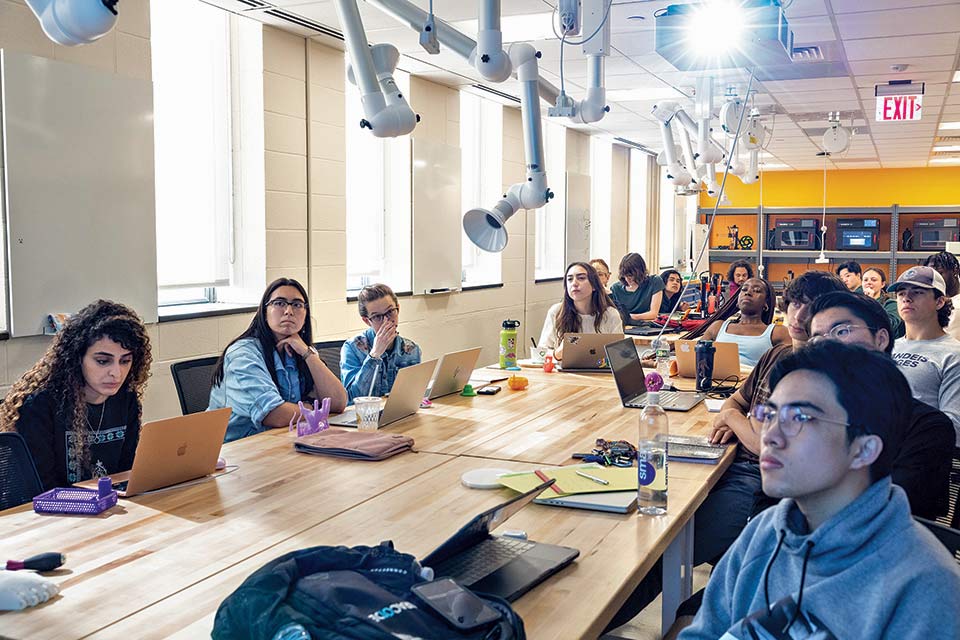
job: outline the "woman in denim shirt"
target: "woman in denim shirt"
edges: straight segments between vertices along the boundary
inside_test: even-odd
[[[358,295],[358,305],[361,318],[369,328],[364,332],[345,342],[341,350],[340,366],[342,382],[351,400],[358,396],[383,396],[390,392],[399,369],[421,363],[421,350],[412,340],[400,337],[398,333],[399,305],[397,297],[389,286],[382,284],[365,286]],[[375,377],[376,382],[370,391]]]
[[[230,407],[232,411],[225,438],[227,442],[258,433],[268,428],[286,427],[299,409],[296,403],[309,397],[331,397],[331,413],[343,412],[347,403],[347,395],[339,380],[325,365],[313,346],[308,297],[303,286],[294,279],[280,278],[270,284],[262,297],[258,312],[248,328],[227,346],[218,363],[214,375],[208,410]]]

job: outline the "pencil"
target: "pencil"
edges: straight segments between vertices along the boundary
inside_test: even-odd
[[[546,482],[550,480],[550,478],[540,470],[535,470],[534,472],[537,477]],[[555,482],[550,488],[555,492],[561,495],[563,492]]]

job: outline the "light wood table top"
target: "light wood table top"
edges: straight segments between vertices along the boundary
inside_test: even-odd
[[[523,620],[529,638],[596,638],[707,494],[709,476],[719,473],[719,466],[672,464],[669,468],[670,498],[667,516],[649,517],[530,505],[509,520],[508,528],[525,530],[532,540],[579,548],[578,560],[513,603]],[[368,545],[392,539],[397,549],[423,557],[478,513],[516,495],[508,490],[478,491],[465,488],[458,482],[462,472],[490,465],[489,461],[459,456],[367,502],[300,533],[103,630],[96,638],[188,638],[209,635],[216,608],[246,577],[271,560],[287,552],[317,545]],[[498,461],[497,465],[522,471],[530,465]],[[694,468],[678,474],[674,471],[681,466]]]
[[[46,551],[67,553],[67,568],[55,577],[63,590],[57,599],[25,612],[0,614],[0,633],[18,638],[191,638],[208,636],[216,607],[244,578],[271,559],[290,550],[321,544],[374,544],[392,538],[399,550],[423,556],[477,513],[508,498],[509,490],[475,491],[460,486],[459,477],[466,469],[495,466],[521,470],[541,465],[570,463],[573,451],[590,451],[597,437],[635,441],[639,412],[621,406],[610,374],[546,373],[524,369],[531,384],[526,391],[503,390],[495,396],[439,398],[431,408],[386,428],[414,437],[419,454],[403,454],[376,464],[296,454],[292,448],[293,435],[283,428],[224,445],[224,456],[240,469],[217,480],[127,500],[104,515],[94,518],[38,516],[27,505],[0,514],[0,553],[12,559]],[[670,504],[668,516],[654,518],[531,505],[510,520],[510,528],[525,529],[534,540],[580,548],[579,561],[515,602],[531,638],[595,637],[701,503],[732,458],[732,450],[719,465],[669,464]],[[689,413],[669,412],[674,433],[704,432],[711,420],[702,404]]]

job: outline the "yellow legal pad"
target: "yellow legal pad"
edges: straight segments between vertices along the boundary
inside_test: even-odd
[[[577,494],[637,490],[638,486],[637,468],[633,467],[621,467],[581,466],[577,466],[539,469],[548,478],[557,480],[555,484],[563,493],[558,493],[549,488],[538,497],[559,497]],[[501,485],[522,493],[532,490],[543,482],[535,473],[531,472],[500,475],[498,479]],[[577,470],[607,481],[610,484],[604,485],[576,474]]]

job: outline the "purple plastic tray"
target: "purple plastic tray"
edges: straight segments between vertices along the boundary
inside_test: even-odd
[[[96,515],[116,505],[118,499],[116,491],[112,491],[102,496],[95,490],[71,487],[72,488],[54,488],[33,498],[33,508],[36,513],[60,514]]]

